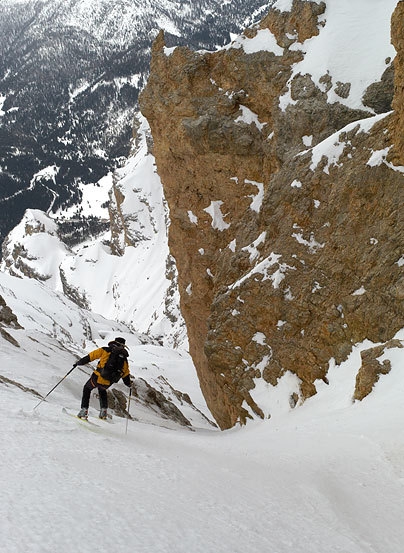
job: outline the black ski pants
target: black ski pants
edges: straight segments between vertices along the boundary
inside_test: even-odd
[[[109,407],[108,406],[107,390],[109,386],[102,385],[97,383],[97,375],[93,374],[90,378],[85,384],[83,388],[83,392],[82,396],[81,407],[88,409],[89,405],[91,392],[96,388],[98,389],[100,405],[100,409]]]

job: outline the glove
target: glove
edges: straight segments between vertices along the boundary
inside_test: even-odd
[[[122,379],[125,385],[129,388],[131,388],[132,382],[131,377],[130,379],[130,375],[125,376],[123,379]]]
[[[73,365],[73,369],[77,367],[78,365],[78,363],[74,363]]]

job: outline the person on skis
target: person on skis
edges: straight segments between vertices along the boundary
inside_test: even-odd
[[[131,381],[128,361],[127,360],[128,354],[125,339],[121,337],[117,337],[106,346],[92,351],[74,364],[73,367],[80,365],[84,365],[95,360],[99,360],[96,368],[89,379],[85,384],[83,390],[81,404],[81,408],[77,416],[80,418],[87,418],[91,392],[96,388],[98,389],[100,405],[100,409],[99,418],[106,419],[108,406],[107,389],[114,383],[122,379],[126,386],[131,387]]]

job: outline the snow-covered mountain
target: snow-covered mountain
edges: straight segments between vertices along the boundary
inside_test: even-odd
[[[400,553],[404,542],[402,519],[404,504],[403,370],[404,330],[396,332],[388,347],[366,340],[353,344],[344,363],[330,357],[326,381],[315,379],[316,395],[296,404],[299,380],[288,371],[274,385],[257,376],[264,364],[255,356],[253,398],[266,417],[221,433],[211,423],[188,352],[180,348],[172,349],[153,337],[162,337],[175,345],[186,343],[177,308],[175,272],[167,247],[167,210],[150,147],[149,126],[140,117],[131,157],[125,167],[90,186],[81,186],[80,212],[94,215],[94,238],[82,240],[75,207],[59,209],[56,218],[34,208],[27,210],[22,221],[8,236],[0,279],[0,420],[2,431],[0,505],[0,547],[6,553],[132,553],[264,553]],[[306,177],[315,171],[325,196],[306,202],[316,214],[338,181],[330,182],[340,165],[354,163],[359,151],[369,176],[376,172],[398,181],[402,170],[387,160],[388,146],[378,147],[371,153],[360,140],[369,138],[375,125],[387,137],[383,124],[390,115],[381,115],[355,124],[324,139],[313,133],[298,137],[314,168],[300,167],[303,177],[289,179],[282,190],[290,199],[308,189]],[[97,421],[97,399],[94,395],[89,409],[93,427],[72,417],[78,408],[83,385],[92,367],[78,367],[64,379],[74,360],[119,334],[125,337],[130,349],[129,360],[135,383],[130,412],[132,420],[123,418],[122,405],[127,407],[126,389],[121,383],[112,387],[113,417],[109,422]],[[232,241],[224,251],[229,257],[242,248],[232,265],[256,260],[266,280],[280,286],[291,266],[259,259],[265,239],[255,240],[255,221],[250,221],[250,242]],[[299,74],[295,65],[287,76],[282,98],[302,120],[313,104],[311,79]],[[218,234],[234,221],[216,198],[209,197],[208,210],[199,211],[188,201],[182,222],[189,232],[203,221]],[[292,228],[303,269],[321,248],[313,236],[296,227]],[[372,392],[361,401],[352,400],[363,358],[369,353],[368,375]],[[244,105],[235,115],[237,127],[262,130],[268,124]],[[320,32],[318,39],[303,41],[315,70],[315,59],[325,63],[329,53]],[[268,31],[235,41],[235,48],[276,47]],[[364,310],[371,297],[385,296],[387,290],[362,286],[354,289],[351,300]],[[251,179],[244,201],[252,212],[264,201],[264,184]],[[337,40],[334,15],[341,14],[342,1],[328,0],[328,21],[332,39]],[[386,238],[396,241],[397,261],[390,267],[395,271],[404,266],[400,237],[394,230]],[[378,237],[376,220],[370,244],[376,254],[385,254],[388,246]],[[259,307],[249,312],[248,325],[257,325],[261,310],[266,308],[258,281]],[[333,314],[342,326],[350,323],[349,311],[336,301]],[[267,343],[262,329],[254,328],[254,341],[265,360]],[[237,97],[222,88],[222,109],[232,102],[247,101],[240,90]],[[332,104],[337,92],[348,92],[333,80],[323,93]],[[242,297],[242,282],[236,283],[239,306],[230,313],[236,322],[247,296]],[[45,167],[41,173],[46,187],[58,173],[57,165]],[[359,1],[355,5],[379,14],[380,2]],[[403,286],[397,282],[394,310],[399,318]],[[292,6],[291,0],[277,0],[281,20]],[[274,331],[280,334],[291,324],[279,316]],[[388,312],[379,311],[379,327],[387,328]],[[216,275],[199,270],[210,287]],[[318,281],[310,289],[313,295],[326,290]],[[201,258],[212,254],[195,240]],[[297,38],[290,30],[284,38],[289,47]],[[355,21],[344,30],[358,37]],[[232,190],[239,191],[241,180],[231,178]],[[107,218],[107,199],[112,213],[111,232]],[[313,44],[318,40],[322,47],[315,57]],[[60,381],[45,402],[37,403]],[[293,207],[306,203],[304,199],[286,204]],[[263,52],[249,50],[257,60]],[[329,218],[323,228],[329,228],[335,219]],[[242,352],[246,359],[251,353],[251,347]],[[357,235],[346,248],[352,251]],[[286,229],[286,217],[277,222]],[[359,206],[363,212],[369,196]],[[319,86],[324,81],[311,75]],[[168,47],[163,55],[174,55]],[[341,62],[349,69],[346,56]],[[218,87],[219,80],[208,85]]]
[[[222,429],[256,416],[264,418],[271,412],[258,391],[279,382],[289,371],[296,376],[291,402],[296,404],[316,393],[316,380],[326,379],[332,359],[340,363],[348,356],[354,344],[365,341],[388,344],[404,325],[404,310],[402,250],[403,221],[399,207],[404,200],[403,96],[404,55],[402,3],[366,1],[328,0],[322,2],[278,0],[263,20],[220,51],[204,53],[185,48],[169,48],[162,32],[154,43],[150,76],[139,101],[143,115],[148,119],[154,140],[154,155],[170,210],[170,248],[177,264],[182,312],[187,325],[190,349],[208,405]],[[368,374],[389,370],[370,357],[381,355],[375,350],[365,353],[361,372]],[[359,373],[356,396],[364,397]]]
[[[29,209],[4,243],[2,269],[17,275],[28,275],[40,279],[54,290],[63,292],[79,304],[112,319],[122,321],[138,332],[146,332],[167,344],[186,344],[186,334],[179,307],[175,265],[168,251],[167,236],[169,216],[150,146],[150,131],[146,121],[140,117],[136,123],[131,155],[125,166],[94,184],[78,183],[77,189],[81,198],[80,204],[58,209],[52,218],[37,210]],[[289,137],[290,119],[308,128],[306,112],[310,115],[316,100],[310,97],[312,89],[307,76],[308,72],[320,87],[328,105],[352,109],[367,109],[369,116],[374,108],[362,104],[362,93],[372,85],[379,86],[385,69],[390,69],[394,50],[390,42],[389,19],[395,3],[391,0],[388,7],[374,6],[373,12],[366,12],[366,29],[359,34],[366,3],[358,3],[351,9],[347,3],[328,2],[326,13],[320,16],[320,34],[300,44],[297,33],[278,38],[301,60],[293,66],[279,100],[281,110],[296,110],[292,117],[281,119],[281,131]],[[262,29],[254,39],[238,38],[225,47],[227,51],[247,50],[257,57],[260,51],[281,50],[270,33]],[[86,14],[98,12],[99,3],[90,8],[88,3],[71,3],[71,12],[59,11],[56,17],[62,21],[69,17],[77,25],[92,26]],[[330,124],[318,134],[299,135],[295,140],[308,149],[335,127],[344,122],[344,111],[327,118],[313,118],[320,124],[326,120]],[[379,112],[387,104],[391,85],[385,84],[373,98],[379,98]],[[238,125],[257,127],[252,111],[246,107]],[[278,0],[275,6],[283,18],[292,6],[291,2]],[[327,152],[328,142],[320,143],[312,153],[320,159]],[[58,171],[55,165],[40,174],[52,179]],[[349,18],[350,13],[352,17],[343,37],[337,31]],[[348,95],[342,94],[341,83],[350,84]],[[91,225],[93,232],[91,238],[88,227],[83,231],[83,223]],[[371,34],[378,36],[367,49]],[[198,254],[198,260],[207,259],[207,248],[203,257]],[[335,149],[331,148],[330,159],[335,159]],[[338,57],[343,45],[346,56]],[[105,35],[110,43],[118,39]],[[108,32],[97,28],[92,33]],[[330,76],[327,82],[322,78],[322,74]],[[260,199],[260,188],[254,189]],[[130,9],[135,9],[136,4],[131,2]],[[265,101],[259,102],[267,110]],[[320,11],[323,5],[315,3]]]
[[[95,183],[123,162],[128,153],[138,93],[143,86],[148,72],[151,42],[160,28],[164,28],[176,43],[188,43],[198,48],[213,48],[228,41],[230,32],[239,32],[254,12],[256,18],[269,3],[258,0],[220,2],[216,0],[143,2],[128,0],[2,0],[0,7],[0,243],[11,228],[17,224],[28,207],[48,211],[80,203],[82,184]],[[82,224],[84,231],[99,231],[99,222],[88,217]]]
[[[136,331],[146,333],[169,345],[186,345],[186,329],[180,313],[175,264],[169,253],[167,239],[168,215],[160,180],[157,174],[153,157],[148,148],[149,128],[144,118],[139,118],[133,154],[125,166],[95,185],[82,186],[82,198],[81,209],[84,217],[93,216],[105,223],[108,229],[96,238],[82,240],[77,246],[69,247],[65,241],[70,228],[76,232],[75,207],[57,212],[53,218],[39,210],[30,209],[26,211],[22,220],[11,232],[4,243],[2,269],[16,276],[27,276],[43,282],[51,289],[63,293],[81,306],[110,319],[122,321]],[[111,236],[108,209],[111,214],[111,223],[114,229]]]

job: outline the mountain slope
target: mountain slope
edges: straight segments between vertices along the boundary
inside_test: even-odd
[[[61,294],[32,279],[24,277],[17,278],[0,273],[0,338],[4,361],[0,374],[0,386],[10,391],[12,395],[21,391],[36,405],[54,386],[58,385],[41,407],[47,409],[49,403],[53,402],[76,411],[80,405],[82,387],[95,367],[95,363],[77,368],[63,379],[75,361],[91,351],[106,344],[117,335],[125,337],[129,350],[129,366],[134,379],[133,388],[133,406],[142,416],[143,421],[170,427],[201,425],[211,429],[212,425],[206,416],[208,412],[197,386],[192,363],[186,351],[163,347],[146,335],[134,332],[124,324],[113,321],[79,307]],[[118,418],[123,416],[126,402],[127,388],[120,382],[108,391],[109,408]],[[98,413],[98,401],[94,392],[90,405],[92,412]],[[194,398],[185,395],[184,389],[190,394],[190,388],[194,389]]]
[[[75,207],[62,211],[53,219],[39,210],[27,210],[21,222],[9,234],[3,245],[2,270],[14,275],[35,278],[45,283],[50,289],[61,292],[80,305],[113,320],[122,321],[137,332],[144,332],[166,344],[185,346],[187,339],[185,326],[180,313],[175,264],[169,253],[167,239],[168,214],[160,179],[156,173],[154,158],[149,150],[150,132],[145,118],[138,118],[137,135],[131,156],[125,166],[100,182],[98,186],[83,186],[82,217],[94,216],[97,221],[105,221],[106,230],[98,236],[87,240],[80,235],[81,225],[75,216]]]
[[[401,220],[397,206],[402,193],[402,168],[389,162],[393,145],[389,134],[397,115],[376,112],[391,104],[392,83],[384,74],[393,72],[387,10],[366,11],[364,2],[351,11],[349,2],[278,2],[261,23],[221,50],[210,53],[167,47],[161,34],[155,44],[151,76],[141,104],[152,126],[155,143],[151,151],[148,126],[138,121],[139,137],[129,164],[113,177],[110,209],[112,233],[69,248],[63,243],[68,229],[61,233],[61,218],[73,214],[60,211],[57,224],[31,211],[5,243],[3,270],[38,277],[83,305],[124,322],[169,344],[184,344],[185,332],[179,312],[175,268],[167,247],[167,214],[154,164],[154,153],[170,207],[170,247],[178,264],[182,311],[187,322],[190,349],[208,403],[222,429],[249,418],[272,416],[273,406],[266,403],[264,393],[292,372],[290,404],[299,405],[317,391],[318,380],[326,381],[330,367],[345,360],[356,343],[371,341],[359,368],[355,397],[361,398],[368,394],[377,378],[392,368],[388,357],[385,364],[379,361],[380,355],[392,355],[400,345],[393,338],[402,325],[402,283]],[[381,33],[374,45],[368,71],[357,73],[346,58],[337,64],[338,30],[345,19],[347,28],[346,43],[358,45],[355,60],[369,52],[367,33],[360,33],[364,20],[367,28],[379,27]],[[80,208],[104,210],[108,179],[95,200],[96,186]],[[50,268],[47,244],[50,239],[56,252]]]

